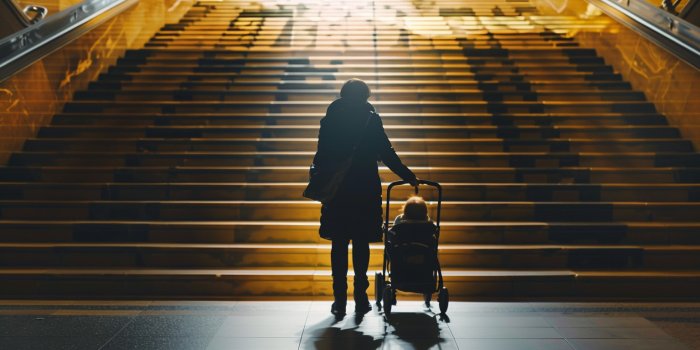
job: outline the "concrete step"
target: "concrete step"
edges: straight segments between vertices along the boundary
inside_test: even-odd
[[[203,90],[191,91],[183,89],[174,89],[170,91],[138,90],[100,90],[92,89],[88,91],[79,91],[74,94],[74,100],[150,101],[279,101],[327,101],[335,99],[338,95],[338,91],[324,90],[288,90],[266,91],[233,91]],[[371,92],[376,100],[405,101],[409,102],[422,101],[468,101],[472,100],[497,102],[502,101],[610,101],[618,102],[627,101],[645,101],[644,93],[627,91],[584,92],[580,91],[564,92],[549,92],[545,91],[531,92],[484,92],[477,90],[463,90],[443,91],[437,90],[416,92],[412,91],[382,91]]]
[[[130,152],[147,151],[152,152],[197,151],[229,152],[246,151],[316,151],[317,138],[211,138],[201,139],[185,138],[181,139],[163,138],[105,139],[81,138],[39,138],[25,140],[24,150],[32,152],[38,151],[77,152],[93,151],[104,152]],[[692,152],[693,148],[691,141],[675,138],[661,139],[657,138],[621,139],[608,140],[604,139],[560,139],[526,140],[490,138],[466,138],[462,139],[446,138],[392,138],[391,142],[394,148],[409,152],[424,151],[444,152],[453,150],[491,152],[521,152],[525,151],[544,152],[593,152],[613,149],[619,152]]]
[[[445,92],[453,90],[481,90],[487,92],[515,92],[558,91],[562,92],[571,91],[628,91],[632,89],[629,83],[621,81],[513,81],[454,79],[447,80],[438,78],[415,80],[378,80],[373,78],[365,81],[377,91],[392,89],[419,92],[426,90],[441,90]],[[336,80],[300,80],[258,79],[254,81],[228,80],[218,80],[212,79],[192,81],[185,80],[175,81],[147,80],[143,79],[136,81],[112,79],[105,79],[91,82],[88,89],[115,89],[130,90],[137,89],[160,90],[183,89],[190,91],[208,90],[229,91],[258,91],[263,92],[281,90],[306,90],[310,89],[339,91],[344,81]]]
[[[101,242],[221,244],[246,243],[266,244],[289,243],[297,244],[308,243],[328,243],[318,235],[319,221],[147,221],[113,220],[29,220],[0,220],[0,242],[13,243],[44,242],[87,243]],[[693,222],[555,222],[504,221],[500,222],[480,221],[446,221],[441,223],[440,244],[499,244],[503,245],[542,244],[666,245],[700,245],[700,224]]]
[[[285,57],[281,56],[273,57],[267,57],[254,55],[249,56],[215,57],[211,54],[205,55],[201,53],[191,52],[185,55],[177,56],[157,53],[146,50],[127,50],[122,57],[118,59],[117,65],[126,64],[141,64],[145,63],[162,64],[183,64],[187,63],[206,64],[272,64],[284,66],[291,64],[325,64],[329,65],[362,64],[370,64],[374,65],[389,64],[466,64],[476,66],[529,65],[537,64],[546,65],[569,64],[604,64],[605,62],[602,58],[594,55],[580,56],[571,56],[555,55],[536,58],[522,57],[467,57],[463,55],[437,55],[427,54],[408,57],[404,55],[385,55],[377,56],[370,54],[365,56],[321,55],[310,55],[303,57],[293,56]]]
[[[559,36],[555,34],[546,32],[527,34],[505,34],[483,35],[476,34],[466,38],[455,35],[448,37],[426,37],[417,33],[407,33],[397,28],[389,26],[384,26],[380,23],[375,23],[376,31],[372,30],[370,37],[376,37],[379,42],[395,41],[401,41],[433,43],[447,43],[451,42],[470,43],[498,43],[563,42],[576,43],[575,39],[571,37]],[[191,25],[180,26],[171,24],[167,24],[152,37],[163,40],[170,39],[207,40],[246,40],[251,37],[250,31],[231,28],[221,31],[208,31],[197,28],[192,21]],[[255,41],[267,41],[296,39],[300,41],[319,39],[316,35],[310,34],[305,29],[293,30],[285,30],[286,25],[290,22],[286,22],[281,31],[270,28],[275,27],[274,23],[266,23],[265,29],[261,29],[254,34]],[[342,34],[345,39],[353,41],[367,39],[367,34],[354,32]],[[315,23],[296,20],[291,20],[296,25],[312,25]],[[229,19],[228,14],[220,13],[218,15],[224,23]],[[320,37],[326,41],[335,37]],[[209,16],[205,16],[209,20],[213,19]]]
[[[695,167],[700,166],[700,154],[684,152],[679,153],[663,152],[585,153],[559,152],[398,152],[407,166],[456,167],[623,167]],[[136,153],[118,152],[24,152],[12,154],[8,164],[12,166],[64,166],[68,165],[129,167],[138,166],[220,166],[307,166],[312,163],[314,152],[257,152],[140,152]]]
[[[678,138],[679,132],[677,128],[665,125],[624,125],[598,126],[576,125],[551,126],[529,125],[385,125],[384,129],[389,138],[441,138],[445,139],[488,138],[520,139],[533,140],[568,138],[618,139],[623,138]],[[129,125],[52,125],[41,128],[38,133],[39,138],[106,138],[110,139],[159,138],[318,138],[319,125],[201,125],[197,126],[181,125],[159,125],[146,127]]]
[[[175,71],[179,73],[191,73],[193,77],[201,73],[222,73],[259,74],[264,76],[269,74],[292,73],[345,73],[349,72],[378,73],[433,73],[430,75],[437,75],[442,74],[450,76],[464,72],[470,72],[476,74],[498,74],[521,73],[526,75],[533,74],[554,74],[558,73],[565,74],[581,72],[598,73],[614,73],[614,69],[610,66],[604,65],[565,64],[546,66],[540,65],[520,65],[481,66],[462,64],[421,65],[417,64],[345,64],[341,65],[325,64],[294,64],[284,65],[250,64],[198,64],[162,65],[150,63],[141,65],[125,64],[110,67],[107,72],[113,74],[165,72],[163,73],[171,73]]]
[[[489,81],[573,81],[577,82],[600,81],[619,81],[623,79],[620,74],[609,72],[580,72],[576,71],[555,73],[549,72],[479,72],[475,73],[466,71],[446,72],[371,72],[355,71],[333,72],[280,72],[276,71],[260,72],[236,72],[232,70],[228,72],[180,72],[176,70],[168,72],[109,72],[100,74],[99,80],[104,82],[119,81],[151,81],[156,80],[174,82],[194,81],[213,82],[227,82],[248,81],[253,82],[315,80],[337,80],[342,81],[352,78],[357,78],[365,80],[392,81],[408,81],[413,82],[425,80],[441,80],[445,83],[452,81],[462,82]]]
[[[142,182],[153,183],[166,182],[171,183],[194,182],[225,183],[232,182],[303,182],[308,181],[309,166],[210,166],[206,167],[186,166],[131,166],[127,167],[115,166],[87,166],[79,165],[43,166],[12,166],[0,167],[0,180],[19,182],[25,181],[102,183],[121,182],[125,183]],[[573,166],[569,167],[439,167],[411,166],[412,170],[421,178],[442,182],[509,183],[547,183],[558,184],[577,183],[586,184],[609,183],[659,184],[682,183],[700,183],[700,167],[577,167]],[[394,181],[399,178],[384,167],[380,167],[380,176],[385,181]]]
[[[11,182],[0,182],[0,199],[25,200],[137,200],[298,200],[306,186],[307,182],[247,182],[207,183],[81,183]],[[522,184],[494,183],[451,183],[443,182],[443,199],[450,201],[460,200],[469,201],[531,201],[544,202],[555,201],[652,202],[700,202],[700,184],[538,184],[534,183]],[[406,185],[392,191],[394,198],[408,198],[414,191]],[[432,188],[423,188],[420,193],[426,199],[437,200],[437,192]],[[385,194],[387,183],[383,183]]]
[[[557,48],[575,48],[580,46],[575,42],[533,41],[535,40],[502,42],[432,41],[378,39],[374,41],[369,37],[364,39],[346,40],[346,44],[339,44],[339,38],[332,38],[317,40],[313,42],[316,48],[329,49],[348,48],[353,45],[359,45],[359,49],[366,49],[389,50],[399,48],[403,48],[407,50],[423,50],[432,48],[436,50],[461,50],[526,49],[531,50]],[[279,45],[279,41],[290,40],[282,36],[277,40],[247,40],[220,38],[221,39],[153,38],[143,46],[146,48],[183,49],[200,49],[204,50],[229,48],[235,50],[247,48],[253,50],[260,49],[264,50],[282,47],[302,49],[308,48],[301,45]]]
[[[553,57],[597,57],[595,49],[583,48],[558,48],[552,47],[531,49],[525,46],[516,48],[439,48],[429,47],[407,50],[401,47],[387,48],[375,48],[371,43],[364,46],[344,47],[264,47],[258,48],[252,47],[206,48],[197,47],[185,48],[164,48],[150,47],[139,50],[140,54],[155,57],[180,56],[184,58],[192,57],[223,58],[239,58],[243,55],[250,58],[271,57],[298,58],[307,58],[317,56],[351,57],[381,56],[408,57],[420,56],[437,58],[446,55],[452,55],[464,57],[483,58],[499,57],[504,58],[533,58],[546,56]]]
[[[0,295],[6,298],[79,298],[83,299],[112,297],[123,298],[196,298],[217,298],[294,296],[301,297],[332,295],[330,271],[326,269],[277,269],[71,269],[57,269],[0,269]],[[700,273],[692,271],[673,272],[653,270],[613,271],[579,270],[445,270],[443,274],[451,297],[475,299],[520,299],[529,297],[541,300],[548,298],[627,300],[638,298],[670,299],[677,298],[694,298],[700,291]],[[372,284],[374,280],[373,271],[368,274]],[[650,289],[651,284],[657,288]]]
[[[616,125],[621,126],[647,125],[668,126],[666,119],[663,115],[655,113],[561,113],[554,114],[536,113],[495,114],[487,113],[424,113],[417,115],[410,113],[382,113],[382,120],[385,126],[400,125],[500,125],[519,126],[523,125],[556,126],[569,125],[573,126],[596,125],[600,127]],[[190,125],[194,126],[219,125],[314,125],[325,115],[318,113],[183,113],[174,114],[152,113],[64,113],[55,114],[51,123],[56,126],[79,125],[114,125],[131,126],[140,125],[145,126]]]
[[[163,64],[185,64],[189,63],[204,64],[272,64],[277,65],[300,64],[325,64],[329,65],[360,64],[440,64],[466,64],[474,66],[530,65],[537,64],[549,65],[566,64],[605,64],[604,60],[596,55],[578,56],[554,55],[540,58],[499,56],[495,57],[468,57],[460,54],[448,55],[437,55],[429,54],[410,56],[402,55],[392,55],[388,54],[377,57],[373,54],[348,56],[328,55],[322,55],[314,54],[302,57],[298,56],[263,56],[254,54],[250,56],[245,56],[241,54],[232,54],[227,57],[222,53],[216,55],[212,54],[206,55],[201,53],[191,52],[179,56],[162,53],[138,50],[126,51],[122,57],[118,59],[117,64],[142,64],[146,63]]]
[[[496,101],[492,102],[480,101],[417,101],[412,103],[395,101],[379,101],[374,104],[379,113],[412,113],[416,114],[429,113],[567,113],[576,111],[587,113],[619,113],[623,112],[646,113],[652,113],[656,112],[654,105],[648,102],[640,101],[587,101],[583,102],[565,101]],[[262,113],[323,113],[327,107],[328,102],[316,101],[221,101],[217,102],[199,101],[132,101],[92,100],[90,101],[70,101],[64,107],[64,112],[92,112],[187,113],[204,113],[239,112]]]
[[[330,268],[330,244],[187,244],[165,243],[0,243],[0,268],[79,268],[87,265],[93,268],[185,268],[193,269],[226,268]],[[625,245],[470,245],[442,244],[438,249],[441,268],[449,269],[598,269],[607,270],[630,269],[656,269],[683,270],[700,263],[700,246],[686,245],[675,246],[671,245],[651,246]],[[376,270],[381,269],[384,250],[383,244],[371,245],[369,269]]]
[[[65,199],[61,200],[0,200],[0,220],[131,220],[178,221],[239,221],[243,220],[262,221],[268,220],[283,221],[312,221],[320,219],[320,204],[306,200],[211,201],[86,201]],[[543,202],[512,201],[443,201],[442,219],[446,221],[533,221],[538,222],[547,221],[564,222],[571,221],[611,223],[617,221],[674,222],[693,222],[700,213],[700,203],[694,202]],[[402,202],[391,202],[390,217],[398,216]],[[431,216],[435,217],[435,203],[431,202],[429,208]]]

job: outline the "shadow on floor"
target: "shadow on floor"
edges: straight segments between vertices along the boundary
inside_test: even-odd
[[[337,319],[330,315],[329,317],[316,324],[306,328],[304,332],[304,339],[302,345],[302,349],[332,350],[341,349],[377,349],[381,348],[383,342],[382,338],[386,331],[386,326],[380,327],[376,325],[368,327],[362,324],[364,319],[362,316],[348,317],[341,319]]]
[[[414,313],[393,313],[388,321],[389,329],[388,336],[392,338],[394,337],[406,347],[413,349],[420,350],[435,348],[440,348],[440,344],[447,342],[447,338],[443,337],[443,332],[449,332],[445,323],[442,327],[438,320],[439,315],[416,312]]]
[[[439,348],[451,338],[445,322],[440,322],[437,314],[416,312],[414,313],[393,313],[388,321],[382,317],[367,317],[349,316],[342,319],[336,319],[331,316],[313,325],[308,326],[304,331],[304,337],[301,348],[306,349],[326,350],[347,349],[377,349],[382,348],[383,344],[391,344],[390,348],[403,348],[422,350],[434,348]]]

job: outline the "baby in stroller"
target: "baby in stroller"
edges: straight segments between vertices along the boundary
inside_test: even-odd
[[[422,197],[418,196],[411,196],[404,204],[401,209],[402,213],[395,218],[394,222],[394,226],[399,224],[412,223],[420,223],[433,222],[428,215],[428,210],[427,205],[425,201]]]
[[[427,205],[423,198],[416,196],[411,196],[402,207],[403,214],[397,216],[387,238],[389,243],[389,253],[391,261],[391,272],[392,282],[396,289],[424,294],[432,293],[435,289],[436,275],[438,231],[436,226],[428,215]]]

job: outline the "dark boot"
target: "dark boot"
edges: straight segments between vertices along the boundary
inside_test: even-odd
[[[368,299],[368,296],[366,292],[366,285],[368,285],[368,282],[358,284],[356,281],[355,286],[354,296],[355,306],[355,312],[359,314],[364,314],[372,310],[371,304]],[[358,288],[358,285],[364,286]]]
[[[331,313],[337,317],[342,317],[346,315],[346,302],[344,301],[334,301],[331,307]]]
[[[367,299],[365,296],[364,300],[356,300],[355,303],[355,313],[358,314],[365,314],[371,311],[372,309],[371,303]]]

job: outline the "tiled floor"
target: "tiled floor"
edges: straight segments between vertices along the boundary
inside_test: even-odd
[[[700,304],[523,303],[452,302],[447,317],[440,317],[417,301],[400,300],[388,322],[376,309],[363,317],[356,317],[352,312],[339,321],[329,314],[330,301],[238,301],[234,302],[146,301],[100,301],[80,302],[58,301],[0,301],[0,349],[168,349],[419,349],[531,350],[700,349]]]

